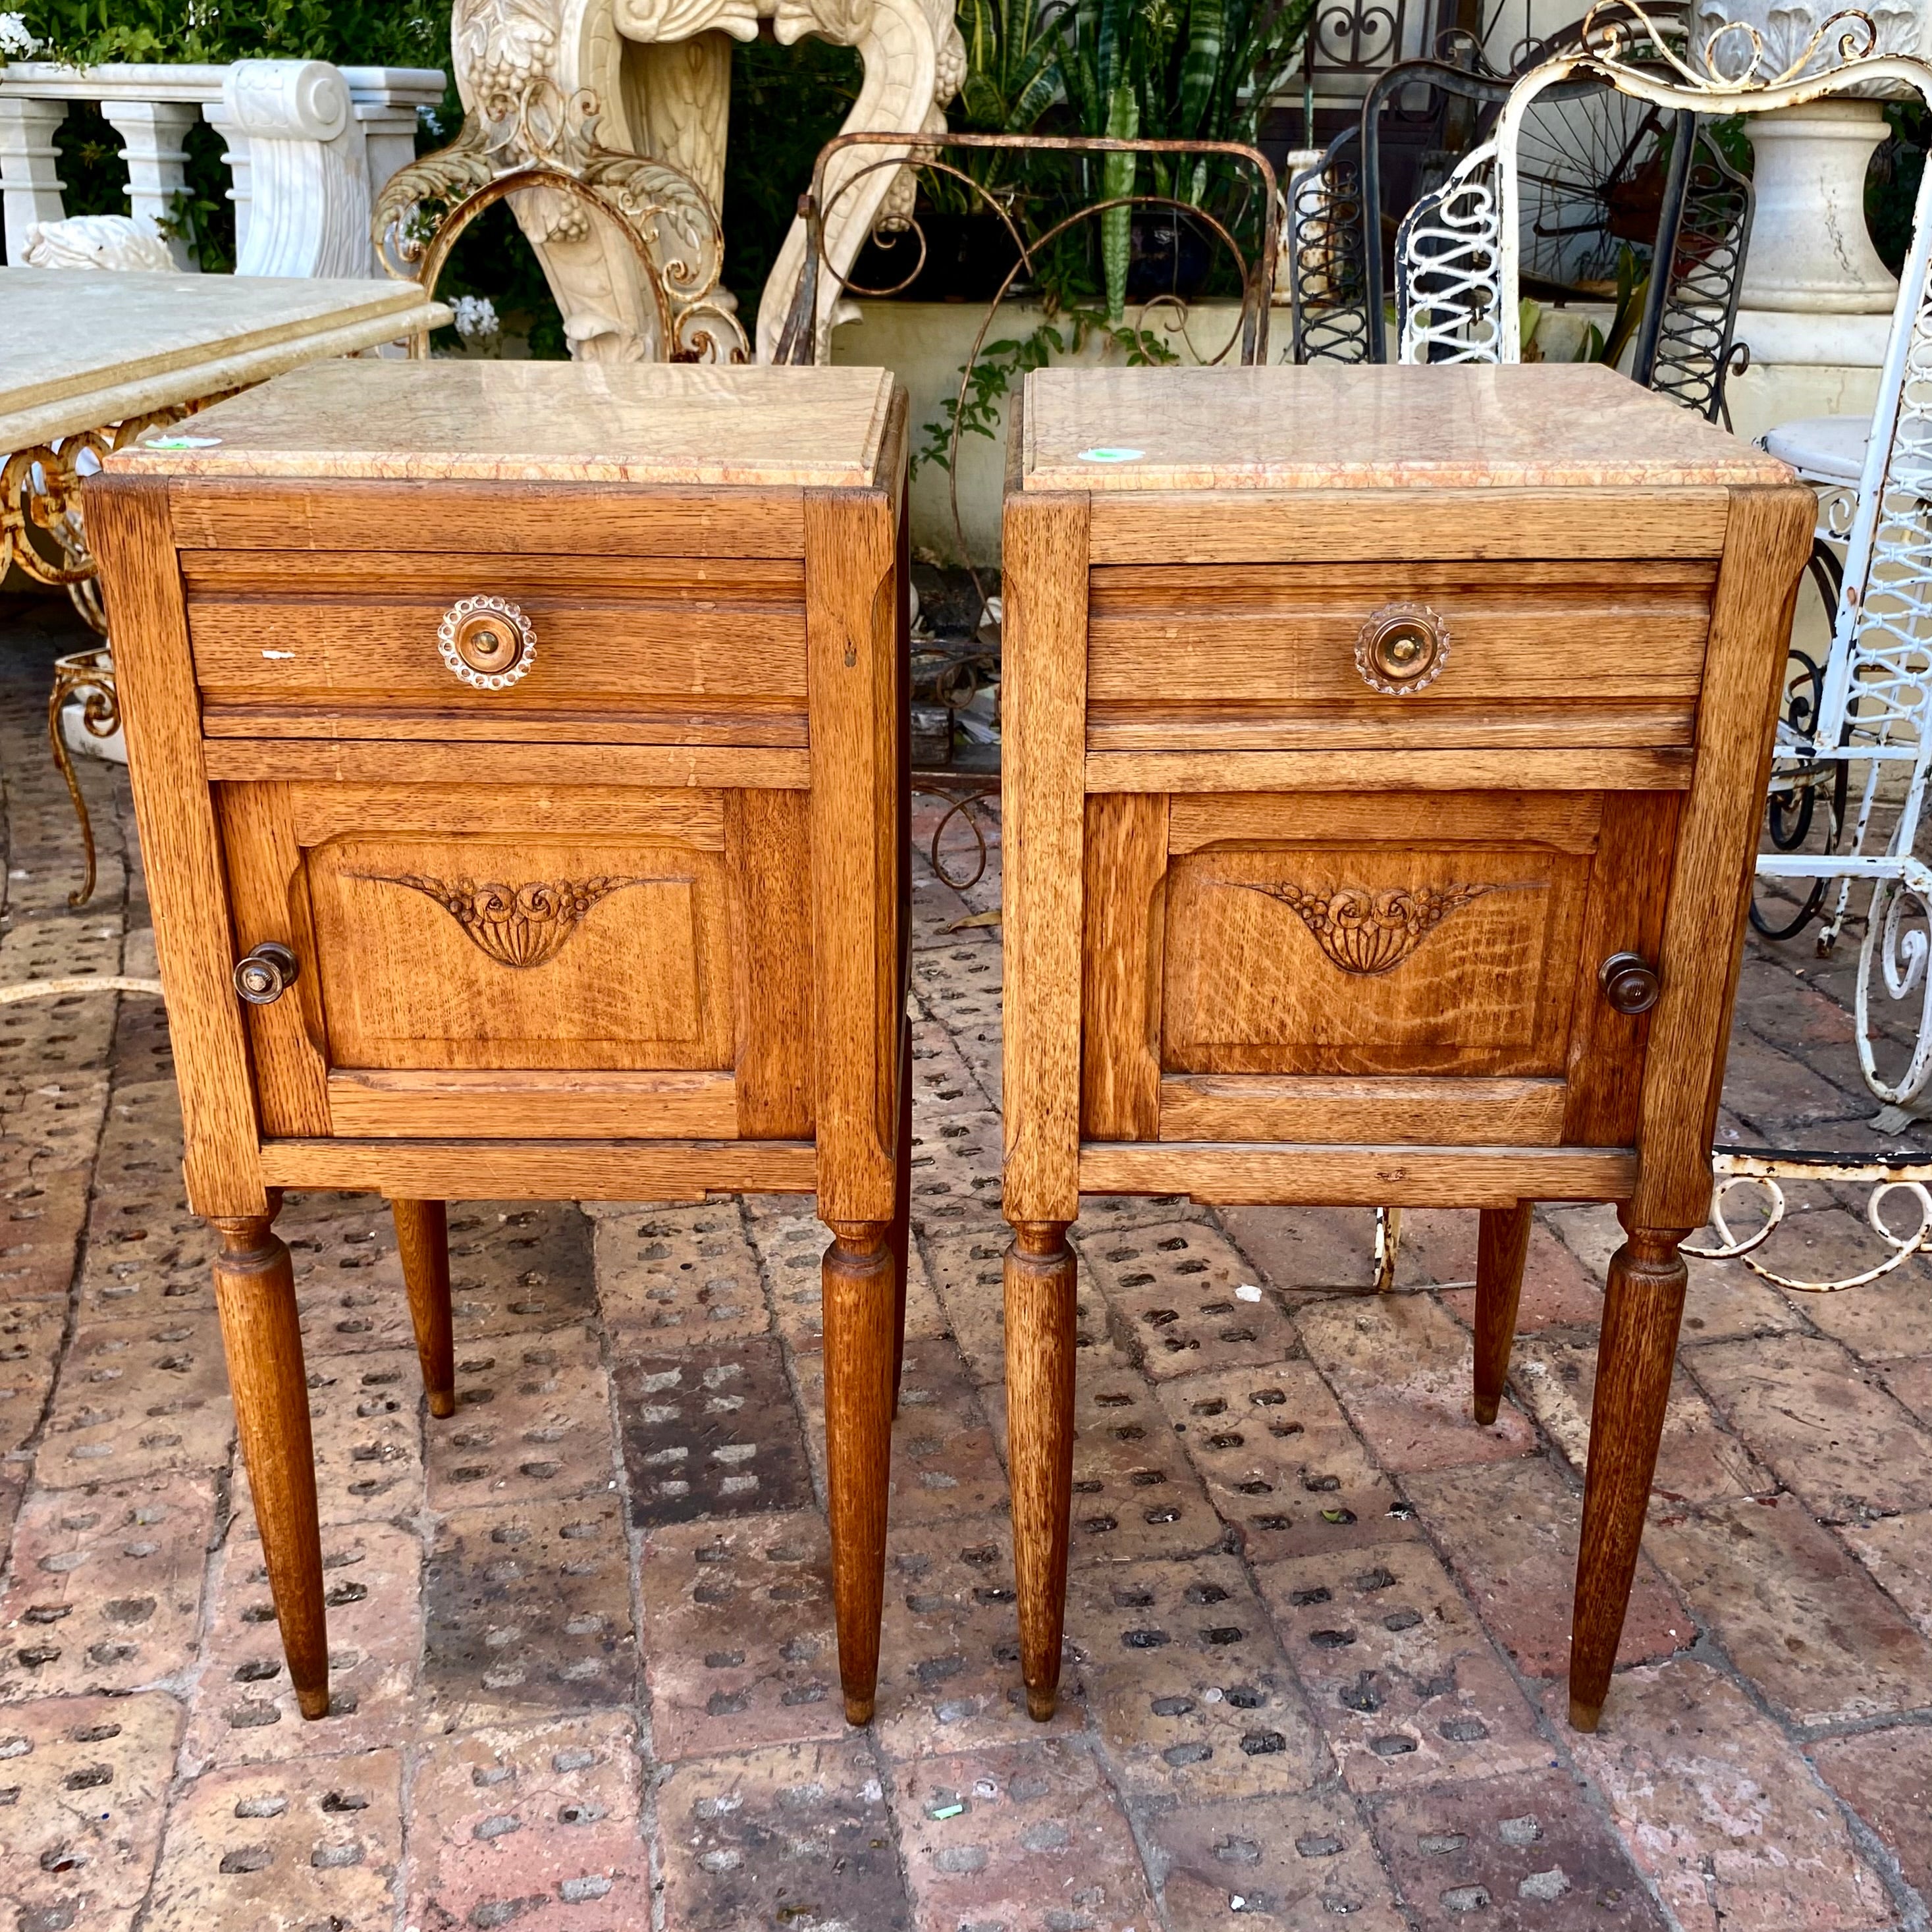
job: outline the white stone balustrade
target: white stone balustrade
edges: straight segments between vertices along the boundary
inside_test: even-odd
[[[250,61],[224,64],[114,63],[84,70],[31,60],[0,65],[0,194],[7,262],[23,262],[29,225],[62,220],[65,212],[55,136],[74,100],[95,101],[123,141],[131,214],[162,220],[185,184],[185,140],[196,118],[205,118],[223,138],[236,216],[238,272],[246,274],[362,277],[380,272],[367,235],[370,204],[392,174],[414,157],[418,110],[441,100],[446,82],[441,70],[334,66],[321,62]],[[178,267],[194,266],[183,242],[170,242]]]

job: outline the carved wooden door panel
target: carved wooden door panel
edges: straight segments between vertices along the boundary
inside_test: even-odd
[[[808,832],[802,793],[666,791],[624,788],[296,784],[224,786],[218,793],[239,953],[267,939],[288,944],[299,963],[296,982],[279,1000],[248,1009],[265,1133],[271,1136],[786,1138],[810,1134]]]
[[[1676,794],[1390,793],[1095,797],[1089,801],[1082,1131],[1089,1139],[1548,1145],[1627,1144],[1632,1131],[1644,1022],[1609,1010],[1595,982],[1600,960],[1625,947],[1655,956]]]

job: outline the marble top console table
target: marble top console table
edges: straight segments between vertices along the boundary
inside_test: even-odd
[[[102,274],[0,267],[0,580],[14,564],[37,584],[66,589],[104,646],[60,660],[50,705],[50,735],[82,826],[86,853],[85,878],[71,902],[82,904],[94,889],[94,849],[85,804],[72,772],[60,717],[70,700],[81,702],[83,729],[102,741],[116,736],[119,723],[105,622],[80,512],[80,481],[104,454],[154,424],[178,422],[206,402],[308,362],[362,352],[448,322],[450,312],[412,284],[342,279]]]

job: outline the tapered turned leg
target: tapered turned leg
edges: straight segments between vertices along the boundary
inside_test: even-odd
[[[911,1036],[909,1025],[902,1031],[899,1120],[896,1156],[895,1211],[891,1226],[891,1245],[894,1264],[895,1323],[892,1366],[892,1416],[896,1420],[903,1367],[910,1247],[910,1204],[912,1129]]]
[[[894,1351],[894,1272],[890,1222],[830,1223],[835,1238],[824,1253],[822,1268],[827,1470],[835,1604],[845,1713],[849,1724],[865,1724],[872,1716],[878,1672],[889,1486]]]
[[[1023,1674],[1030,1716],[1043,1723],[1054,1714],[1060,1672],[1070,1533],[1076,1360],[1076,1262],[1065,1240],[1066,1222],[1018,1223],[1004,1262],[1004,1309],[1012,1520]]]
[[[428,1408],[433,1418],[446,1418],[455,1414],[452,1328],[446,1204],[442,1201],[396,1199],[391,1203]]]
[[[1495,1422],[1504,1388],[1516,1327],[1526,1253],[1532,1226],[1532,1203],[1520,1202],[1510,1208],[1482,1210],[1480,1219],[1475,1323],[1473,1408],[1476,1421],[1486,1425]]]
[[[328,1710],[328,1658],[316,1494],[305,1371],[289,1250],[272,1234],[269,1216],[214,1219],[223,1245],[212,1265],[214,1288],[239,1436],[285,1654],[303,1718],[320,1718]]]
[[[1579,1730],[1594,1731],[1607,1693],[1634,1572],[1671,1381],[1688,1273],[1677,1246],[1690,1231],[1627,1227],[1627,1238],[1610,1264],[1598,1353],[1574,1614],[1570,1688],[1570,1722]]]

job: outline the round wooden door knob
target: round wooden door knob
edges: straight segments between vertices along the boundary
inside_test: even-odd
[[[534,627],[518,605],[506,599],[488,595],[459,598],[444,614],[439,627],[439,650],[447,667],[459,680],[479,689],[500,690],[510,687],[529,674],[536,655]]]
[[[232,980],[239,997],[250,1005],[265,1006],[273,1004],[299,976],[299,964],[296,955],[285,944],[272,941],[259,944],[235,964]]]
[[[1354,649],[1358,673],[1370,688],[1388,695],[1408,696],[1421,690],[1438,678],[1446,666],[1449,650],[1448,628],[1440,615],[1426,605],[1410,601],[1387,604],[1371,614],[1363,626]]]
[[[1632,1017],[1647,1012],[1656,1005],[1661,988],[1656,970],[1636,952],[1626,951],[1615,953],[1604,960],[1599,970],[1599,983],[1606,1002],[1617,1012]]]

